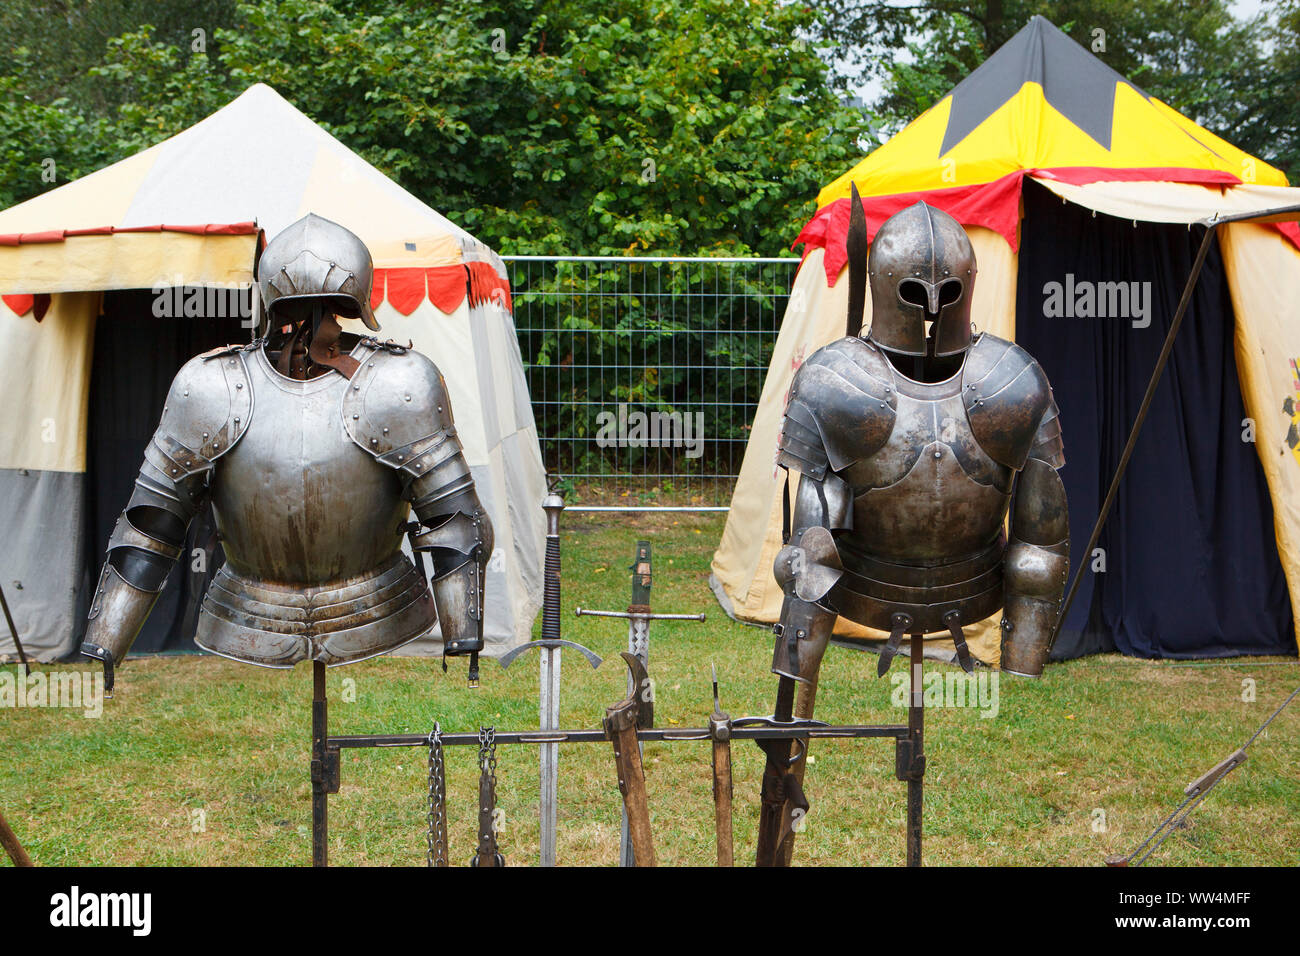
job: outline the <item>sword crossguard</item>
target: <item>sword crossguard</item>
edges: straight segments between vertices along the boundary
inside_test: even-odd
[[[597,669],[604,660],[588,648],[578,643],[563,639],[543,639],[526,643],[515,648],[498,658],[499,662],[503,668],[508,668],[513,661],[527,651],[535,648],[541,650],[555,649],[563,647],[570,647],[580,652],[587,660],[593,669]]]
[[[605,611],[588,609],[580,607],[575,607],[575,616],[593,616],[625,619],[666,620],[679,620],[703,622],[707,619],[705,613],[693,614],[667,614],[635,611]]]

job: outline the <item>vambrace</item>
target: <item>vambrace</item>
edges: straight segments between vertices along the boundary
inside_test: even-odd
[[[147,455],[126,508],[119,516],[109,540],[106,559],[91,606],[81,654],[104,664],[106,693],[112,689],[114,666],[121,664],[152,609],[184,545],[189,524],[200,506],[203,475],[193,475],[174,483]]]
[[[804,601],[796,597],[787,596],[782,605],[781,618],[775,629],[777,637],[771,670],[775,674],[802,682],[815,680],[828,644],[837,614],[816,603]]]
[[[1050,640],[1057,620],[1069,570],[1069,526],[1064,486],[1054,467],[1040,458],[1031,457],[1019,477],[1011,530],[1011,538],[1004,557],[1004,610],[1001,645],[1001,671],[1014,675],[1040,677],[1050,652]]]
[[[794,543],[786,545],[777,555],[773,569],[775,578],[785,595],[780,620],[775,629],[776,639],[772,668],[773,673],[802,682],[815,682],[837,615],[827,604],[827,595],[843,575],[841,562],[829,527],[843,523],[842,491],[847,487],[831,475],[823,482],[804,476],[801,480],[796,503]]]
[[[433,565],[432,588],[444,642],[444,653],[449,656],[469,654],[476,656],[483,648],[484,577],[494,544],[492,524],[477,495],[471,474],[454,437],[451,452],[425,474],[411,483],[408,493],[421,529],[412,538],[412,548],[429,554]]]

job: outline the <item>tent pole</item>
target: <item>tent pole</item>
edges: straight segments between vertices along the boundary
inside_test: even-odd
[[[1049,649],[1053,646],[1078,590],[1088,560],[1096,546],[1117,494],[1118,488],[1131,458],[1137,439],[1170,356],[1174,342],[1190,304],[1192,295],[1217,230],[1218,223],[1212,220],[1207,227],[1171,324],[1124,449],[1076,573],[1064,600],[1049,642]]]

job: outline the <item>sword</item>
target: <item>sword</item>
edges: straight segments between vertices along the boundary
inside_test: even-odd
[[[652,567],[651,548],[648,541],[637,541],[632,567],[632,600],[626,612],[598,611],[577,607],[574,615],[619,618],[628,619],[628,651],[637,657],[646,669],[649,663],[649,625],[652,620],[685,620],[701,622],[705,620],[705,614],[655,614],[650,609],[650,593],[652,585]],[[627,815],[622,819],[620,845],[620,866],[629,867],[637,865],[633,853],[633,846],[629,832]],[[628,693],[632,694],[635,690],[629,676]]]
[[[559,711],[562,647],[567,646],[581,652],[594,669],[601,665],[602,659],[585,646],[560,638],[560,556],[558,522],[565,503],[559,495],[551,492],[544,500],[542,506],[547,516],[547,537],[545,565],[542,639],[518,646],[498,659],[505,669],[518,657],[530,649],[537,648],[540,652],[539,726],[542,731],[559,730]],[[557,800],[558,778],[558,742],[546,742],[539,745],[539,772],[540,864],[545,867],[555,867],[558,818]]]

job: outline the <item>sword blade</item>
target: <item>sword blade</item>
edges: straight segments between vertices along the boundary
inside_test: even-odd
[[[550,867],[556,866],[556,846],[558,823],[557,793],[558,789],[558,742],[550,742],[539,745],[539,769],[540,865]],[[545,732],[559,729],[559,701],[562,649],[558,646],[542,648],[540,656],[540,675],[539,726]]]

